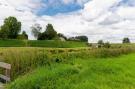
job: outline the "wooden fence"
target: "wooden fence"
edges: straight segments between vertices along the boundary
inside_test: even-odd
[[[5,83],[10,82],[11,78],[10,77],[11,72],[10,74],[11,70],[11,64],[6,63],[2,62],[0,62],[0,68],[3,68],[4,70],[4,74],[0,74],[0,78],[2,81],[0,82],[3,82],[4,80]]]

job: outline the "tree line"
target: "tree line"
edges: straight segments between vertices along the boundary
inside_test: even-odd
[[[47,24],[47,25],[44,31],[42,32],[43,29],[42,28],[40,25],[41,24],[35,24],[31,27],[32,31],[31,32],[34,37],[38,40],[58,40],[77,41],[88,42],[88,37],[86,36],[79,36],[71,37],[67,38],[64,34],[60,33],[57,33],[57,32],[54,28],[52,24]],[[0,39],[28,39],[28,36],[26,32],[24,31],[21,32],[21,27],[22,25],[20,21],[19,21],[14,17],[11,16],[9,17],[4,20],[4,24],[0,27]],[[122,42],[125,43],[130,43],[130,39],[126,37],[127,38],[123,38]],[[104,40],[100,40],[99,39],[98,44],[101,44],[101,46],[103,45],[103,41]],[[109,45],[109,42],[105,43],[104,44],[106,44],[108,48]]]
[[[34,24],[31,28],[32,31],[31,32],[34,37],[38,40],[66,40],[64,41],[68,40],[81,41],[88,42],[88,38],[85,36],[79,36],[68,38],[63,34],[61,33],[57,33],[57,32],[54,28],[52,24],[47,24],[45,31],[43,33],[42,30],[43,30],[41,26],[39,25],[41,24]],[[28,36],[26,32],[25,31],[21,31],[21,26],[22,26],[21,22],[16,19],[16,17],[11,16],[9,17],[4,20],[4,24],[0,27],[0,39],[21,39],[25,40],[23,39],[28,39]]]

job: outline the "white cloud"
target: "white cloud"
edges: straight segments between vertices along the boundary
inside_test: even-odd
[[[33,36],[31,34],[30,26],[34,24],[35,23],[40,23],[45,29],[45,25],[48,23],[52,23],[57,31],[66,34],[67,36],[82,35],[86,35],[89,37],[89,41],[92,42],[96,42],[100,39],[113,42],[121,42],[121,41],[123,37],[127,37],[131,38],[131,40],[135,42],[135,16],[135,7],[125,6],[120,6],[116,7],[119,2],[121,2],[121,0],[94,0],[90,1],[84,5],[84,9],[81,10],[76,12],[73,12],[65,14],[58,14],[54,16],[47,16],[45,15],[40,17],[31,12],[34,9],[32,8],[37,8],[43,5],[44,7],[44,4],[39,0],[34,0],[36,1],[30,0],[0,0],[0,12],[1,10],[0,17],[0,24],[2,24],[3,19],[9,16],[16,16],[22,23],[22,29],[26,31],[29,35],[29,39],[33,39]],[[77,0],[77,2],[81,4],[88,1],[89,0]],[[63,0],[65,4],[68,3],[73,3],[71,2],[75,0]],[[114,6],[115,6],[115,11],[111,11],[110,9]]]
[[[95,19],[100,16],[104,14],[105,13],[107,13],[110,8],[111,7],[115,5],[116,4],[122,0],[102,0],[104,1],[98,0],[93,0],[85,4],[84,13],[83,11],[84,18],[89,19],[87,20]]]

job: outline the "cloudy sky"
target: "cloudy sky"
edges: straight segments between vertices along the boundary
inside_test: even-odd
[[[16,16],[18,20],[22,22],[22,30],[25,30],[29,35],[29,39],[34,39],[32,35],[31,34],[31,30],[30,28],[33,24],[38,23],[45,28],[42,30],[46,30],[45,29],[46,24],[51,23],[54,25],[55,30],[64,34],[67,36],[85,35],[89,37],[89,42],[96,42],[101,39],[112,42],[121,42],[122,38],[125,37],[129,37],[133,43],[134,41],[135,43],[135,0],[0,0],[0,25],[2,25],[5,18],[9,16]]]

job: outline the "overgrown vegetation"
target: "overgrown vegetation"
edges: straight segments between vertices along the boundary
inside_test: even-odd
[[[59,63],[55,63],[50,66],[40,67],[33,71],[19,78],[10,84],[8,85],[6,89],[134,89],[135,87],[135,79],[134,81],[135,75],[135,70],[134,66],[135,60],[135,55],[133,54],[132,54],[125,56],[121,56],[117,58],[91,58],[87,57],[83,58],[74,58],[74,61],[71,63],[65,64]]]
[[[135,49],[131,48],[124,48],[114,49],[116,48],[110,49],[91,49],[86,48],[70,49],[58,49],[36,48],[2,48],[1,47],[0,52],[1,61],[6,62],[12,64],[12,79],[14,79],[18,77],[20,75],[30,71],[31,70],[32,70],[39,66],[47,65],[51,65],[51,64],[56,62],[69,63],[71,62],[72,64],[73,59],[80,58],[84,59],[87,58],[99,58],[114,57],[118,56],[122,54],[128,54],[134,52],[135,52]]]

